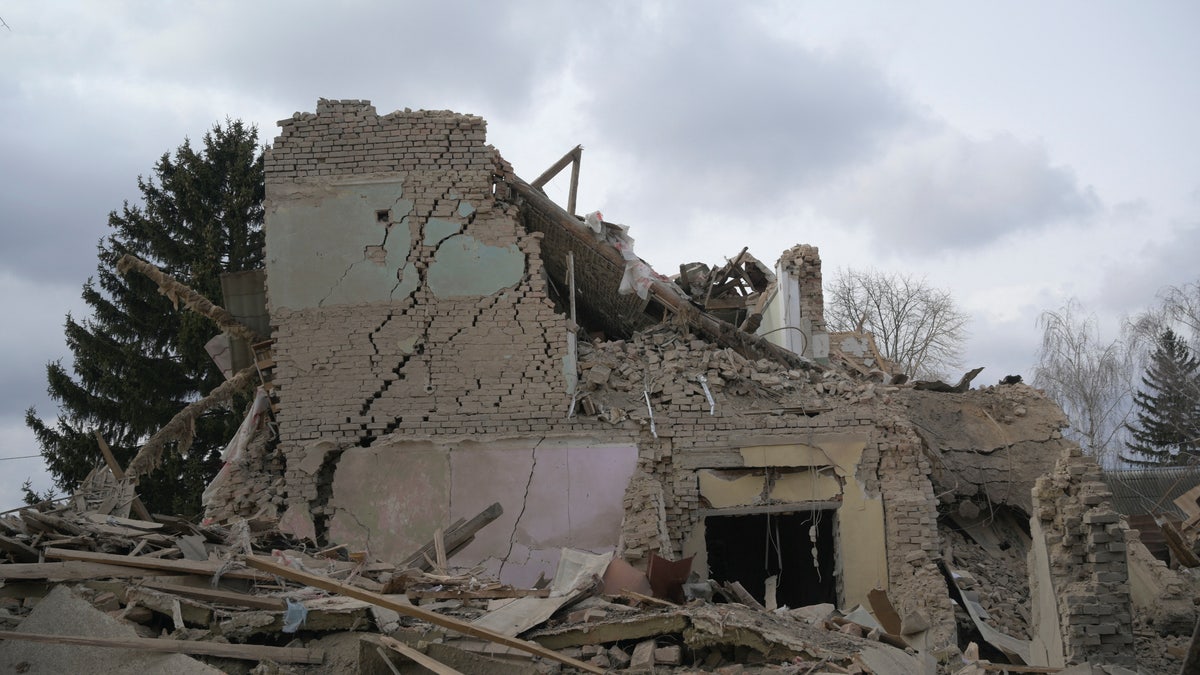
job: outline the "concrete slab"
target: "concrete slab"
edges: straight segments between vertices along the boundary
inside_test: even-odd
[[[59,675],[63,673],[104,673],[112,675],[219,675],[221,671],[186,655],[141,652],[136,650],[65,645],[52,645],[18,641],[2,641],[0,645],[0,671],[23,673],[27,675]],[[18,628],[16,632],[96,637],[125,638],[139,637],[134,628],[100,611],[61,584],[44,597]]]

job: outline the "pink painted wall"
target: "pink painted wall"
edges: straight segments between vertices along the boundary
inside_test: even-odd
[[[637,449],[631,445],[601,445],[572,440],[523,439],[488,443],[466,442],[450,446],[421,442],[348,449],[340,459],[335,473],[332,503],[338,508],[329,525],[332,540],[371,549],[372,554],[386,560],[399,560],[430,539],[436,527],[446,527],[457,518],[471,518],[494,502],[500,502],[505,513],[480,531],[473,542],[451,560],[452,565],[469,567],[482,563],[489,573],[508,583],[528,587],[542,574],[552,578],[563,546],[601,554],[614,550],[619,538],[625,489],[637,463]]]

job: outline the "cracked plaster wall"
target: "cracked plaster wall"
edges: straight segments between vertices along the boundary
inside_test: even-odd
[[[450,563],[471,567],[482,562],[489,573],[519,587],[531,587],[541,574],[553,577],[562,546],[601,553],[613,552],[622,519],[622,497],[637,462],[637,449],[632,446],[546,438],[475,443],[397,442],[347,450],[340,459],[333,477],[329,538],[367,550],[388,561],[402,558],[432,539],[435,529],[459,518],[470,519],[496,501],[503,507],[503,515],[485,528]]]
[[[548,431],[587,431],[595,422],[562,421],[569,404],[562,366],[568,326],[549,299],[542,269],[540,234],[524,231],[515,205],[497,198],[497,182],[512,170],[485,140],[482,118],[439,111],[402,111],[380,116],[367,101],[319,101],[316,113],[300,113],[280,123],[283,131],[267,154],[267,286],[275,343],[280,451],[286,459],[284,530],[321,541],[350,537],[376,521],[403,528],[448,526],[449,509],[435,492],[372,506],[368,497],[382,498],[385,492],[366,492],[355,507],[345,476],[371,474],[363,466],[378,468],[373,450],[416,439],[538,437]],[[420,453],[389,453],[384,477],[424,478],[437,484],[436,466]],[[623,482],[611,500],[619,511]]]

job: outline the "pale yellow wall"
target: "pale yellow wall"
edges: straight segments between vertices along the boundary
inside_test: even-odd
[[[822,501],[830,501],[836,499],[841,493],[841,486],[837,478],[832,475],[814,470],[808,470],[777,476],[770,491],[770,499],[774,501],[789,502]]]
[[[858,465],[866,445],[865,437],[848,434],[820,434],[805,439],[807,443],[755,445],[739,448],[745,467],[805,467],[809,470],[778,476],[769,497],[776,502],[795,503],[800,507],[806,502],[835,500],[840,493],[842,502],[837,511],[838,572],[842,580],[844,609],[867,603],[867,593],[875,588],[889,588],[883,503],[879,496],[868,496],[856,477]],[[765,476],[743,476],[728,481],[718,472],[701,470],[699,474],[700,492],[715,509],[757,504],[765,485]],[[699,554],[695,562],[698,571],[705,571],[703,523],[684,543],[684,555]]]
[[[699,486],[700,494],[715,508],[727,508],[737,506],[748,506],[758,503],[765,488],[765,475],[746,475],[727,478],[717,471],[704,470],[699,472]]]

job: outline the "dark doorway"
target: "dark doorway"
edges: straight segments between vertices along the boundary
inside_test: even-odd
[[[760,602],[764,602],[767,578],[778,574],[776,597],[778,605],[794,608],[821,603],[837,604],[837,581],[835,577],[834,510],[815,510],[798,512],[706,517],[705,522],[709,577],[719,582],[737,581]],[[809,533],[814,527],[816,536],[814,542]],[[816,565],[813,554],[814,545],[816,549]]]

